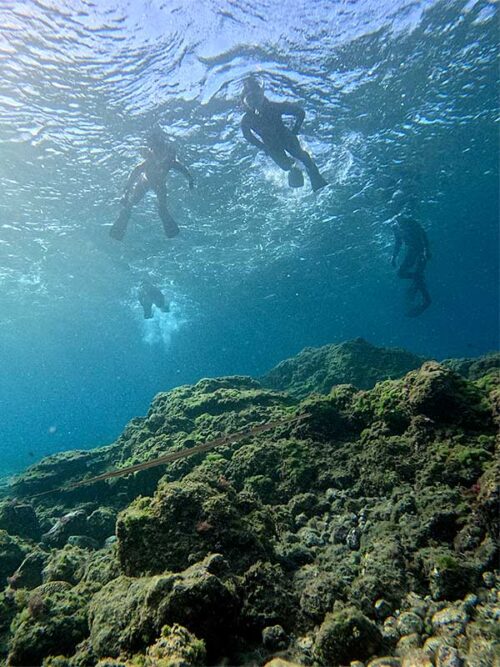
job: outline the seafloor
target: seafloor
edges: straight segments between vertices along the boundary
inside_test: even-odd
[[[197,665],[288,665],[406,667],[489,667],[499,660],[500,610],[496,573],[499,513],[497,434],[500,411],[499,354],[472,360],[426,361],[401,350],[386,350],[358,340],[304,352],[280,365],[259,381],[244,376],[207,379],[156,396],[146,417],[132,420],[118,440],[109,447],[54,455],[31,467],[12,482],[0,511],[0,662],[11,666],[80,667],[191,667]],[[273,429],[173,463],[69,490],[33,496],[114,469],[132,465],[233,432],[300,414],[306,415],[301,421],[278,423]]]

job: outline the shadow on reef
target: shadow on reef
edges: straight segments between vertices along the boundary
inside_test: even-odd
[[[43,665],[47,667],[161,667],[214,665],[331,666],[361,661],[374,667],[420,666],[491,665],[498,650],[498,582],[493,571],[498,557],[498,456],[496,438],[500,416],[500,385],[497,354],[476,361],[419,362],[408,373],[411,354],[384,350],[361,390],[344,379],[363,376],[363,367],[356,368],[356,348],[362,364],[379,350],[362,341],[355,341],[325,350],[302,371],[300,384],[324,393],[278,392],[245,377],[209,379],[156,396],[146,417],[132,421],[114,445],[89,452],[71,452],[46,458],[16,478],[0,508],[0,660],[11,666]],[[298,413],[309,414],[303,421],[278,424],[273,430],[165,466],[30,500],[28,496],[105,472],[112,467],[126,467],[242,429],[282,419]],[[332,362],[341,383],[330,384]],[[299,368],[303,355],[284,363]]]

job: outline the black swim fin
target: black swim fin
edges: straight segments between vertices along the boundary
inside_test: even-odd
[[[294,166],[289,170],[288,175],[288,183],[290,187],[294,188],[298,188],[304,186],[304,177],[302,171],[298,167]]]
[[[130,217],[130,213],[126,210],[122,210],[119,216],[109,231],[109,235],[116,240],[122,241],[124,237]]]
[[[312,188],[315,192],[328,185],[328,181],[327,181],[323,178],[319,172],[316,174],[314,174],[310,176],[311,184]]]

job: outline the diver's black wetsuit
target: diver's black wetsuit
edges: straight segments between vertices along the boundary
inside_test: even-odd
[[[158,211],[166,236],[170,238],[174,237],[180,232],[177,224],[168,211],[166,199],[166,189],[165,180],[169,170],[173,169],[183,174],[189,181],[189,187],[193,188],[193,181],[189,170],[180,162],[176,158],[175,150],[170,146],[157,146],[147,150],[145,160],[133,169],[129,177],[125,192],[121,200],[122,208],[118,217],[110,231],[110,236],[118,240],[123,240],[131,214],[132,207],[141,200],[148,190],[153,190],[157,196]]]
[[[154,305],[164,312],[168,312],[169,308],[164,295],[159,288],[147,282],[142,282],[138,295],[140,304],[143,308],[144,314],[144,319],[150,319],[153,317],[152,310],[152,306]]]
[[[395,241],[392,259],[392,264],[396,267],[396,260],[403,245],[406,247],[406,254],[397,272],[399,278],[412,280],[411,291],[413,296],[420,292],[422,298],[421,304],[411,307],[407,313],[410,317],[419,315],[431,305],[431,298],[425,283],[424,272],[427,262],[431,256],[427,234],[418,222],[410,218],[404,218],[393,225]]]
[[[241,126],[245,139],[260,149],[265,151],[281,169],[288,171],[293,167],[294,161],[290,156],[302,162],[309,176],[313,190],[317,190],[327,185],[310,155],[302,148],[296,135],[299,131],[306,113],[296,104],[286,102],[282,103],[272,102],[263,97],[259,110],[247,106],[247,110],[242,119]],[[292,130],[285,125],[282,119],[283,115],[294,116],[296,120]]]

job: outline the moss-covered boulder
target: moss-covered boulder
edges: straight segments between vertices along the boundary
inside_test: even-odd
[[[45,551],[37,548],[29,552],[17,569],[8,580],[12,589],[23,589],[21,588],[32,589],[38,587],[43,583],[43,570],[49,558],[49,554]]]
[[[39,521],[34,509],[32,505],[26,502],[13,500],[0,503],[0,530],[4,530],[10,534],[24,538],[36,540],[40,539],[41,531]]]
[[[184,627],[178,624],[171,626],[166,625],[162,629],[160,637],[152,646],[148,648],[146,656],[145,667],[201,667],[205,664],[206,652],[204,642],[198,639]]]
[[[257,638],[267,626],[280,625],[286,630],[293,629],[297,612],[297,596],[291,584],[290,580],[279,566],[259,561],[250,567],[244,574],[239,585],[239,592],[242,603],[240,614],[240,630],[244,636],[249,635]]]
[[[169,573],[152,577],[133,578],[121,576],[107,584],[93,597],[90,607],[90,636],[93,649],[98,657],[118,657],[122,652],[133,653],[143,650],[157,640],[164,625],[180,624],[205,642],[210,651],[220,653],[228,641],[237,619],[238,600],[232,582],[218,576],[224,565],[220,556],[213,556],[179,574]]]
[[[363,660],[378,652],[383,646],[382,636],[376,625],[354,607],[344,607],[327,614],[319,630],[315,644],[315,657],[321,665],[332,667],[336,665],[344,665],[356,660]]]
[[[13,667],[24,667],[41,664],[44,658],[53,655],[70,655],[74,652],[76,645],[86,637],[88,632],[85,604],[77,593],[59,586],[51,587],[43,586],[31,591],[26,607],[15,617],[11,628],[12,636],[9,643],[8,664]]]
[[[240,569],[261,557],[265,557],[269,548],[259,537],[267,527],[264,514],[258,503],[247,498],[241,500],[231,487],[217,489],[206,483],[191,481],[187,479],[182,483],[170,483],[162,484],[153,498],[140,498],[119,515],[117,524],[118,550],[123,571],[130,575],[138,575],[156,573],[166,570],[181,571],[192,562],[201,559],[210,552],[220,551],[236,569]]]
[[[342,343],[316,348],[307,348],[293,358],[283,361],[265,375],[261,380],[264,385],[277,390],[286,391],[292,395],[301,398],[313,392],[328,394],[334,385],[351,384],[360,389],[369,389],[381,380],[399,378],[422,364],[424,359],[401,349],[390,349],[377,347],[360,338]]]
[[[31,548],[29,544],[20,538],[10,535],[4,530],[0,530],[0,586],[3,588],[7,583],[6,579],[13,574],[20,565]]]
[[[75,546],[67,545],[63,549],[53,552],[47,561],[43,569],[42,575],[45,582],[54,581],[65,581],[73,585],[77,584],[82,578],[84,574],[85,565],[89,561],[90,555],[88,551]]]

